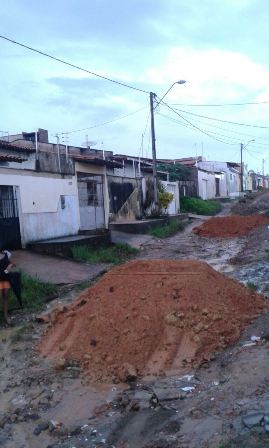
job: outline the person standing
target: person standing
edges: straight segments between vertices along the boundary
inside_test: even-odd
[[[8,316],[8,307],[9,291],[11,287],[8,277],[9,272],[13,265],[11,261],[11,254],[9,251],[5,250],[0,253],[0,290],[2,294],[3,304],[3,309],[4,319],[5,323],[9,325],[10,323]]]

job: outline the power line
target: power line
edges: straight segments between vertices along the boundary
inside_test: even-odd
[[[267,126],[252,125],[250,124],[241,123],[225,120],[215,118],[201,115],[190,112],[183,110],[175,108],[174,110],[179,111],[179,112],[194,116],[207,119],[210,120],[232,124],[239,126],[243,126],[256,128],[265,129],[269,129],[269,127]],[[165,103],[164,103],[164,104],[168,105]]]
[[[269,104],[269,101],[263,101],[259,102],[250,102],[236,103],[232,103],[214,104],[192,104],[176,103],[171,104],[174,106],[178,106],[197,107],[224,107],[237,106],[252,105],[256,105]]]
[[[211,123],[207,123],[207,127],[208,126],[225,131],[231,133],[241,135],[257,139],[265,140],[269,140],[269,137],[261,137],[256,135],[250,134],[243,132],[235,131],[234,129],[230,129],[219,126],[216,125]],[[195,122],[201,123],[204,124],[204,121],[196,118],[191,119]]]
[[[96,73],[84,68],[71,63],[62,59],[53,56],[40,50],[38,50],[25,44],[16,41],[5,36],[0,35],[0,38],[5,40],[9,42],[24,48],[56,61],[71,67],[87,73],[105,80],[122,86],[127,88],[148,94],[151,93],[147,91],[127,84],[113,79]]]
[[[91,126],[86,128],[69,131],[59,133],[62,135],[65,135],[77,132],[81,132],[87,130],[103,126],[107,124],[114,123],[112,122],[118,121],[133,115],[147,108],[145,107],[143,107],[131,113],[127,114],[123,116],[120,116],[114,119],[101,123],[94,125]]]
[[[213,136],[208,132],[195,125],[184,117],[174,109],[166,103],[162,101],[163,104],[165,105],[177,115],[185,121],[194,128],[202,133],[215,140],[228,145],[234,145],[238,143],[232,143],[225,141]]]
[[[242,141],[242,139],[237,139],[226,134],[223,134],[216,132],[211,131],[207,129],[206,130],[201,128],[200,129],[200,130],[208,134],[205,135],[211,134],[210,135],[212,139],[214,135],[218,136],[223,137],[227,140],[225,142],[222,140],[223,143],[234,145],[239,145]],[[193,127],[190,125],[184,124],[176,119],[169,116],[163,115],[165,114],[158,113],[158,115],[176,123],[181,126],[191,129]],[[268,146],[264,146],[257,143],[256,142],[252,148],[256,148],[260,151],[251,150],[252,153],[261,154],[262,154],[261,149],[263,148],[269,150]],[[257,148],[257,146],[258,145],[261,147]]]

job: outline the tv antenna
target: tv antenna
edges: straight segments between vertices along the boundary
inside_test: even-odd
[[[89,149],[91,149],[98,143],[95,141],[91,141],[88,139],[88,135],[84,136],[86,137],[86,141],[82,143],[82,145]]]

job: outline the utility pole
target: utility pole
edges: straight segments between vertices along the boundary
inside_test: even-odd
[[[157,177],[157,170],[156,149],[156,142],[155,133],[154,112],[154,100],[156,96],[156,94],[152,92],[150,92],[150,103],[151,123],[151,129],[152,149],[153,170],[153,176],[154,196],[154,204],[155,210],[158,210],[158,196]]]
[[[262,169],[263,183],[263,188],[265,188],[265,185],[264,172],[265,159],[263,157],[262,162]]]
[[[173,87],[176,84],[183,84],[187,81],[183,80],[179,80],[179,81],[174,82],[167,91],[158,102],[156,100],[156,104],[154,107],[154,100],[155,100],[157,96],[154,92],[150,92],[150,105],[151,123],[151,127],[152,149],[153,171],[154,194],[154,204],[155,210],[159,209],[158,193],[157,176],[157,171],[156,148],[155,128],[154,119],[154,110],[163,100]]]
[[[240,150],[241,160],[240,164],[241,163],[240,181],[241,187],[241,192],[243,192],[243,143],[240,144]]]

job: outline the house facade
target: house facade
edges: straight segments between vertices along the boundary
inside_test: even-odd
[[[113,161],[103,159],[103,154],[97,154],[88,149],[49,143],[46,132],[42,129],[36,140],[30,139],[31,133],[27,133],[11,137],[9,142],[4,140],[0,142],[0,229],[2,237],[1,245],[12,245],[25,247],[27,243],[65,236],[76,235],[80,232],[87,231],[94,231],[107,228],[109,219],[109,202],[106,173],[106,169],[111,166],[117,166]]]

